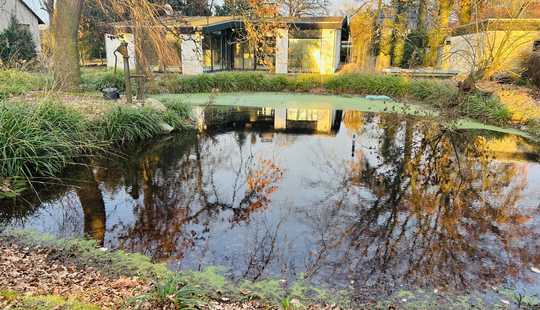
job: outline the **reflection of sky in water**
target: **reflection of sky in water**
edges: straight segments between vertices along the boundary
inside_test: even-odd
[[[143,152],[135,152],[123,163],[99,163],[110,168],[94,174],[105,210],[104,246],[142,252],[156,259],[166,261],[175,269],[198,269],[210,265],[224,265],[233,277],[261,278],[267,276],[294,278],[304,274],[314,280],[345,287],[354,279],[358,289],[367,286],[382,290],[401,284],[440,286],[473,286],[480,283],[503,284],[502,278],[512,274],[536,284],[518,283],[529,290],[540,289],[539,276],[530,272],[530,264],[540,265],[540,246],[534,237],[540,236],[539,204],[540,198],[540,164],[522,160],[517,148],[509,151],[517,160],[496,161],[493,166],[516,169],[516,174],[501,192],[513,191],[520,176],[526,177],[526,184],[516,205],[516,212],[524,210],[535,217],[516,226],[513,219],[504,224],[487,222],[482,219],[493,214],[474,213],[479,209],[462,207],[466,219],[454,223],[438,222],[437,210],[415,210],[415,203],[406,193],[396,192],[404,197],[393,205],[390,195],[396,173],[402,175],[404,189],[410,181],[404,167],[400,168],[408,133],[412,133],[410,143],[414,151],[422,146],[424,136],[438,133],[441,129],[429,122],[427,128],[411,120],[414,130],[407,132],[403,118],[363,113],[352,115],[345,112],[338,128],[330,123],[316,124],[299,120],[269,119],[267,115],[287,115],[280,111],[264,110],[258,115],[248,112],[250,121],[240,119],[222,126],[230,128],[214,135],[192,137],[193,142],[180,138],[168,140]],[[90,212],[87,219],[76,190],[72,190],[57,200],[46,202],[31,215],[15,226],[35,229],[61,236],[80,236],[89,232],[85,226],[99,227],[100,216]],[[494,261],[484,255],[503,255],[504,251],[496,234],[507,234],[504,225],[521,229],[529,228],[528,234],[508,241],[521,243],[526,252],[522,262],[492,277],[475,274]],[[441,248],[457,246],[455,259],[446,257],[446,252],[434,252],[432,260],[422,258],[423,245],[432,252],[440,249],[429,243],[427,232],[417,230],[422,225],[432,228]],[[250,191],[247,185],[249,177],[259,189],[243,205],[242,200]],[[382,137],[389,134],[390,152],[384,156]],[[432,184],[423,188],[424,193],[435,193],[441,184]],[[475,160],[463,152],[463,164],[476,164]],[[479,168],[464,168],[465,174],[475,174]],[[384,225],[393,219],[397,224],[385,230]],[[479,179],[463,188],[479,187]],[[464,205],[481,204],[477,201],[463,201]],[[253,121],[265,118],[266,125]],[[416,257],[422,266],[413,267]],[[101,202],[88,196],[85,201]],[[279,125],[288,130],[272,130]],[[452,215],[444,220],[452,222]]]

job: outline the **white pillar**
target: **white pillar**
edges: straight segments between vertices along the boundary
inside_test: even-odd
[[[199,74],[203,73],[203,57],[202,40],[200,35],[196,34],[185,34],[180,38],[182,39],[181,43],[182,69],[182,74],[189,75]]]
[[[276,59],[275,72],[278,73],[284,74],[288,73],[288,29],[277,29],[276,42]]]
[[[279,130],[286,129],[287,109],[283,108],[277,108],[275,109],[274,118],[274,128],[275,130]]]
[[[320,70],[320,74],[331,74],[335,72],[335,65],[336,59],[335,61],[336,53],[336,39],[337,31],[334,29],[322,29],[321,51]]]

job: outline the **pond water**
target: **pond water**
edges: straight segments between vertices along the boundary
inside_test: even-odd
[[[302,277],[316,284],[352,290],[357,296],[371,296],[375,293],[391,293],[403,287],[425,287],[463,291],[513,284],[530,292],[540,292],[540,275],[530,268],[540,268],[540,169],[538,146],[518,136],[482,131],[452,130],[433,120],[402,115],[321,108],[317,109],[223,106],[199,106],[195,111],[201,131],[174,135],[127,150],[123,156],[94,159],[88,168],[76,168],[65,177],[65,185],[42,192],[40,202],[29,198],[24,209],[4,207],[0,221],[11,227],[34,229],[61,237],[86,236],[95,239],[104,247],[142,253],[175,269],[200,270],[207,266],[221,266],[232,279],[259,279],[274,277],[290,280]]]

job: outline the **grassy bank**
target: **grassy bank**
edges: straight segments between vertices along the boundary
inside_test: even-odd
[[[466,116],[489,124],[502,125],[509,124],[513,113],[495,97],[477,93],[465,96],[460,95],[457,88],[453,83],[439,80],[417,80],[401,77],[359,73],[354,73],[322,76],[317,74],[285,75],[261,73],[257,72],[223,72],[225,73],[207,74],[191,76],[184,76],[176,74],[166,74],[160,75],[147,83],[147,92],[153,94],[177,93],[226,92],[266,92],[270,91],[305,92],[311,92],[332,94],[377,95],[386,95],[398,100],[416,102],[448,112],[453,115]],[[26,91],[47,88],[50,84],[50,78],[43,75],[37,75],[10,70],[0,72],[0,76],[7,76],[6,81],[14,85],[8,86],[0,86],[0,96],[18,95]],[[99,91],[106,87],[116,87],[123,90],[123,77],[120,70],[115,76],[111,70],[97,69],[87,69],[82,71],[81,80],[81,90],[88,92]]]
[[[166,123],[176,128],[183,128],[189,116],[189,109],[179,101],[169,101],[160,109],[124,105],[111,103],[107,107],[102,107],[103,113],[97,118],[85,114],[65,103],[49,98],[37,103],[17,101],[0,101],[0,152],[2,156],[0,163],[0,198],[14,196],[24,188],[24,184],[30,182],[41,182],[58,175],[67,165],[75,162],[79,157],[91,155],[127,144],[151,138],[164,132],[161,124]]]
[[[103,251],[93,241],[78,239],[58,239],[50,236],[28,231],[9,231],[0,234],[0,242],[15,242],[25,248],[45,248],[53,250],[55,260],[73,263],[82,268],[93,267],[103,274],[112,277],[122,276],[139,278],[152,283],[150,291],[130,301],[133,307],[144,303],[151,304],[154,309],[174,305],[174,308],[202,308],[214,302],[218,302],[222,309],[246,309],[246,303],[257,301],[258,308],[271,309],[327,309],[321,305],[338,305],[342,309],[387,309],[392,307],[402,309],[430,309],[435,308],[456,309],[480,308],[478,309],[518,306],[529,309],[539,305],[538,295],[530,294],[519,294],[516,290],[509,287],[492,288],[489,293],[472,291],[465,294],[426,288],[422,289],[410,290],[404,287],[388,296],[364,296],[365,299],[354,299],[346,292],[325,289],[311,285],[301,280],[286,285],[280,280],[271,278],[255,282],[244,280],[234,282],[227,279],[219,268],[215,267],[199,271],[172,272],[163,264],[153,263],[145,256],[138,254],[130,254],[120,251]],[[52,298],[62,305],[68,301],[54,297],[39,297],[48,300]],[[6,293],[13,295],[17,293]]]
[[[411,101],[416,102],[461,116],[467,116],[487,123],[499,125],[508,124],[511,118],[511,112],[495,97],[476,93],[465,96],[460,95],[456,86],[450,82],[435,80],[416,80],[400,77],[358,73],[322,76],[318,75],[275,75],[260,73],[244,72],[236,73],[221,73],[192,76],[168,75],[161,76],[149,85],[149,92],[158,94],[165,93],[235,92],[271,91],[306,92],[311,92],[332,94],[377,95],[386,95],[398,100]]]

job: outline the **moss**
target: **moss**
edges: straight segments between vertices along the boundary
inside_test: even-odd
[[[415,290],[401,289],[384,298],[373,297],[373,301],[353,300],[350,292],[343,290],[332,290],[316,286],[300,279],[294,282],[288,287],[284,286],[280,280],[273,278],[254,282],[246,280],[235,283],[223,276],[224,270],[217,267],[209,267],[201,271],[172,272],[165,265],[152,263],[147,257],[137,254],[130,254],[120,251],[101,251],[93,241],[74,239],[56,239],[51,236],[22,230],[16,231],[12,230],[0,234],[0,240],[11,240],[26,246],[40,246],[56,249],[56,255],[64,256],[84,265],[93,266],[102,272],[118,276],[139,276],[145,279],[155,281],[155,291],[137,298],[135,302],[143,302],[149,300],[169,300],[173,296],[178,307],[195,307],[213,299],[228,298],[232,301],[241,301],[257,299],[265,304],[273,306],[292,305],[292,299],[295,305],[334,304],[346,308],[387,308],[391,306],[401,309],[431,309],[443,306],[445,309],[488,308],[495,306],[503,297],[514,305],[537,307],[540,301],[538,294],[515,291],[514,287],[493,291],[495,299],[491,301],[484,301],[485,292],[470,291],[466,293],[440,292],[419,289]],[[56,295],[29,300],[35,305],[46,305],[52,301],[75,307],[79,305],[74,300],[59,299]],[[0,298],[11,300],[20,298],[16,293],[8,291],[0,291]],[[82,304],[81,308],[67,308],[70,309],[95,309],[88,305]]]
[[[32,296],[22,297],[20,305],[18,305],[13,309],[29,309],[40,310],[59,309],[82,310],[97,310],[101,309],[97,306],[70,299],[66,299],[60,296],[54,295],[45,295],[41,296]]]
[[[47,310],[58,309],[81,310],[100,310],[98,306],[87,303],[85,303],[75,299],[67,299],[61,296],[55,295],[30,295],[22,294],[12,291],[0,291],[0,299],[3,299],[9,306],[6,308],[17,310]]]
[[[8,290],[0,290],[0,299],[3,299],[9,302],[11,302],[15,301],[18,296],[18,295],[16,292]]]
[[[99,248],[94,240],[74,239],[58,239],[50,235],[38,233],[34,231],[20,230],[11,230],[0,235],[0,240],[3,239],[15,240],[20,243],[29,246],[38,246],[56,249],[60,255],[69,258],[75,257],[78,264],[86,265],[95,267],[108,274],[113,275],[138,276],[149,279],[163,279],[172,274],[165,265],[152,263],[148,257],[140,254],[129,254],[122,251],[103,251]]]

